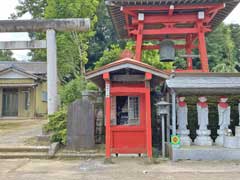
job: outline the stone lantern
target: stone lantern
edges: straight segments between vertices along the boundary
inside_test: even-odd
[[[165,117],[169,115],[169,107],[170,103],[167,102],[162,99],[156,104],[157,109],[157,113],[158,119],[159,117],[162,125],[162,157],[165,158]]]

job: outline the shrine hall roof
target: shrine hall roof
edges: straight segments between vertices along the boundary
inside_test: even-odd
[[[110,72],[114,72],[118,71],[122,69],[131,69],[137,71],[143,72],[143,73],[147,72],[152,74],[153,76],[153,80],[160,79],[164,80],[169,78],[170,73],[160,70],[152,66],[142,62],[129,58],[125,58],[113,62],[97,69],[86,73],[86,79],[93,81],[96,84],[101,87],[104,87],[104,81],[102,75],[105,73]]]
[[[124,14],[121,12],[120,7],[123,6],[137,6],[141,5],[150,6],[154,6],[185,5],[208,4],[225,3],[225,8],[219,11],[216,15],[211,21],[210,24],[213,28],[220,24],[230,13],[237,5],[240,1],[240,0],[105,0],[106,4],[113,23],[116,31],[119,37],[122,38],[127,38],[127,30],[124,28],[126,23],[125,20]],[[182,12],[177,12],[180,13]]]
[[[233,94],[240,95],[240,73],[174,73],[176,74],[172,74],[170,79],[166,80],[166,84],[168,88],[173,89],[177,94],[184,95],[216,95]]]

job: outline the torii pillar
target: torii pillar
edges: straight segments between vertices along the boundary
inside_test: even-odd
[[[59,102],[58,100],[57,83],[58,78],[57,77],[57,56],[56,37],[56,33],[54,29],[48,29],[46,33],[47,41],[47,80],[48,98],[48,114],[52,114],[57,111]]]

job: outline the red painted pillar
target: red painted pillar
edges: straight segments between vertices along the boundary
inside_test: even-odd
[[[105,73],[104,75],[103,73],[103,78],[105,81],[105,155],[107,159],[111,157],[111,126],[110,122],[111,114],[111,105],[110,88],[110,77],[109,73]]]
[[[150,92],[150,88],[146,88],[146,127],[147,143],[147,154],[149,158],[152,158],[152,134],[151,119],[151,107]]]
[[[186,42],[186,53],[187,55],[191,55],[192,53],[192,36],[191,35],[187,35]],[[192,58],[191,57],[187,57],[187,68],[188,70],[192,70],[193,68]]]
[[[187,57],[187,68],[188,70],[192,70],[193,68],[192,58],[191,57]],[[192,49],[189,47],[186,48],[186,53],[187,55],[191,55],[192,53]]]
[[[144,25],[143,21],[139,21],[138,26],[138,31],[136,41],[136,49],[135,54],[136,52],[135,58],[136,60],[141,61],[142,51],[143,35],[143,31]]]
[[[202,22],[199,22],[197,23],[198,27],[198,46],[200,55],[201,63],[201,68],[203,72],[209,72],[208,59],[206,45],[205,38],[205,34],[203,29],[203,25]]]
[[[145,81],[146,79],[145,85],[146,91],[145,95],[146,101],[146,128],[147,144],[147,154],[149,158],[152,158],[152,134],[151,117],[151,105],[150,88],[150,81],[152,78],[152,74],[150,73],[145,73]]]

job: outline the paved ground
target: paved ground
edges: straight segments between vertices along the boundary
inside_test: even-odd
[[[30,160],[26,159],[16,160],[0,160],[0,179],[3,180],[136,180],[142,180],[146,179],[151,180],[203,180],[207,179],[212,180],[240,180],[240,162],[228,161],[230,162],[222,161],[221,162],[215,161],[208,162],[198,161],[189,161],[171,162],[169,161],[158,164],[149,165],[144,163],[143,159],[123,158],[114,159],[115,164],[105,165],[102,159],[81,161],[79,160],[70,161],[56,160]]]
[[[46,120],[41,120],[35,119],[37,120],[0,120],[0,145],[12,145],[16,146],[17,145],[24,145],[26,140],[41,134],[42,130],[42,125],[46,123]]]

